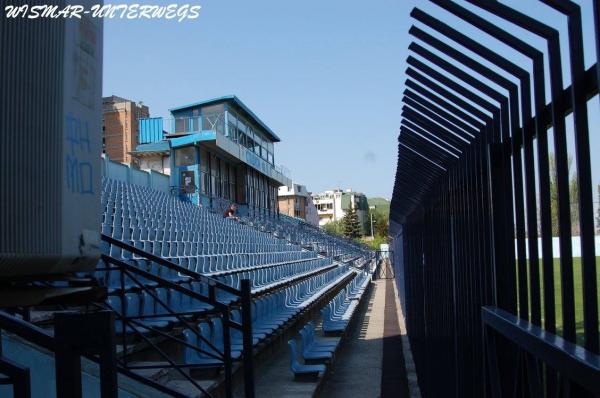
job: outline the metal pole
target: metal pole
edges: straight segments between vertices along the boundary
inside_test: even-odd
[[[74,313],[57,313],[55,316],[55,334],[56,344],[55,361],[56,383],[56,393],[57,397],[66,398],[82,398],[81,367],[81,360],[80,356],[77,352],[75,345],[79,331],[77,328],[72,327],[76,324],[72,321]]]
[[[224,327],[223,329],[224,349],[223,356],[224,354],[225,376],[225,395],[227,398],[231,398],[233,393],[232,363],[231,352],[230,323],[230,318],[229,313],[225,311],[223,314],[223,323]]]
[[[245,398],[254,398],[254,385],[253,362],[253,344],[252,321],[251,307],[252,303],[251,288],[251,281],[248,279],[242,279],[241,284],[242,298],[241,296],[242,310],[243,344],[243,360],[244,376]]]
[[[114,315],[113,311],[100,311],[93,313],[64,312],[55,314],[55,328],[56,350],[55,354],[56,372],[56,389],[58,397],[82,397],[81,356],[86,355],[99,355],[101,396],[107,398],[116,398],[118,394],[118,382],[117,378]]]

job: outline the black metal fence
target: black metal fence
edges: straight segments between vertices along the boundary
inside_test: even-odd
[[[526,1],[532,10],[546,8],[567,25],[568,47],[561,47],[559,30],[497,1],[469,0],[464,6],[448,0],[433,0],[440,18],[416,8],[411,12],[416,24],[409,29],[414,41],[410,44],[399,141],[399,155],[391,212],[392,230],[397,234],[392,244],[395,266],[402,268],[408,332],[423,396],[471,397],[538,396],[592,397],[600,395],[600,347],[598,317],[598,286],[595,241],[590,132],[599,133],[597,125],[590,126],[588,108],[598,113],[599,63],[585,70],[581,6],[568,0]],[[590,38],[600,55],[598,0],[593,0],[595,37]],[[573,235],[579,235],[581,257],[573,258]],[[569,135],[573,135],[573,171],[570,170]],[[570,86],[564,89],[563,68],[569,72]],[[479,37],[498,42],[497,46],[483,44]],[[553,248],[553,238],[558,240],[559,256]],[[536,40],[525,39],[523,32],[537,36]],[[440,16],[460,23],[446,24]],[[477,29],[481,35],[466,34]],[[531,43],[545,43],[544,49]]]

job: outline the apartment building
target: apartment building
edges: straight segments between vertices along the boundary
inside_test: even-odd
[[[340,221],[345,215],[347,210],[352,206],[356,212],[361,226],[361,232],[365,234],[365,225],[367,221],[369,208],[367,198],[363,193],[355,192],[351,189],[342,190],[338,188],[333,190],[328,190],[321,193],[312,195],[319,219],[319,225],[322,226],[332,221]]]
[[[306,186],[294,183],[290,186],[280,186],[278,192],[279,213],[293,217],[300,218],[313,225],[318,227],[318,216],[316,208],[312,200],[311,193],[307,191]]]
[[[138,138],[139,133],[138,124],[139,119],[149,117],[149,107],[115,95],[103,98],[103,153],[107,155],[113,161],[129,164],[133,162],[130,152],[135,150],[139,143]]]

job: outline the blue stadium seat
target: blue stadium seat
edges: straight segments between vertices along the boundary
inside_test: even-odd
[[[325,364],[316,364],[312,365],[302,364],[298,362],[297,344],[294,340],[289,340],[288,344],[290,351],[290,366],[291,370],[294,374],[296,379],[303,378],[316,378],[327,370]]]

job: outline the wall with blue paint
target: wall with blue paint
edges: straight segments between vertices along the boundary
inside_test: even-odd
[[[17,337],[2,333],[2,349],[3,355],[19,364],[30,368],[31,380],[31,398],[56,398],[55,369],[55,362],[53,354]],[[82,359],[82,384],[83,396],[87,398],[101,398],[100,389],[99,370],[98,365],[86,359]],[[156,398],[166,396],[119,374],[119,386],[118,397],[123,398],[156,397]],[[13,397],[12,386],[0,385],[0,397]]]
[[[107,157],[103,155],[103,162],[102,173],[104,177],[128,183],[147,187],[164,192],[169,193],[171,184],[169,176],[152,170],[148,171],[135,169],[128,165],[112,161]]]

